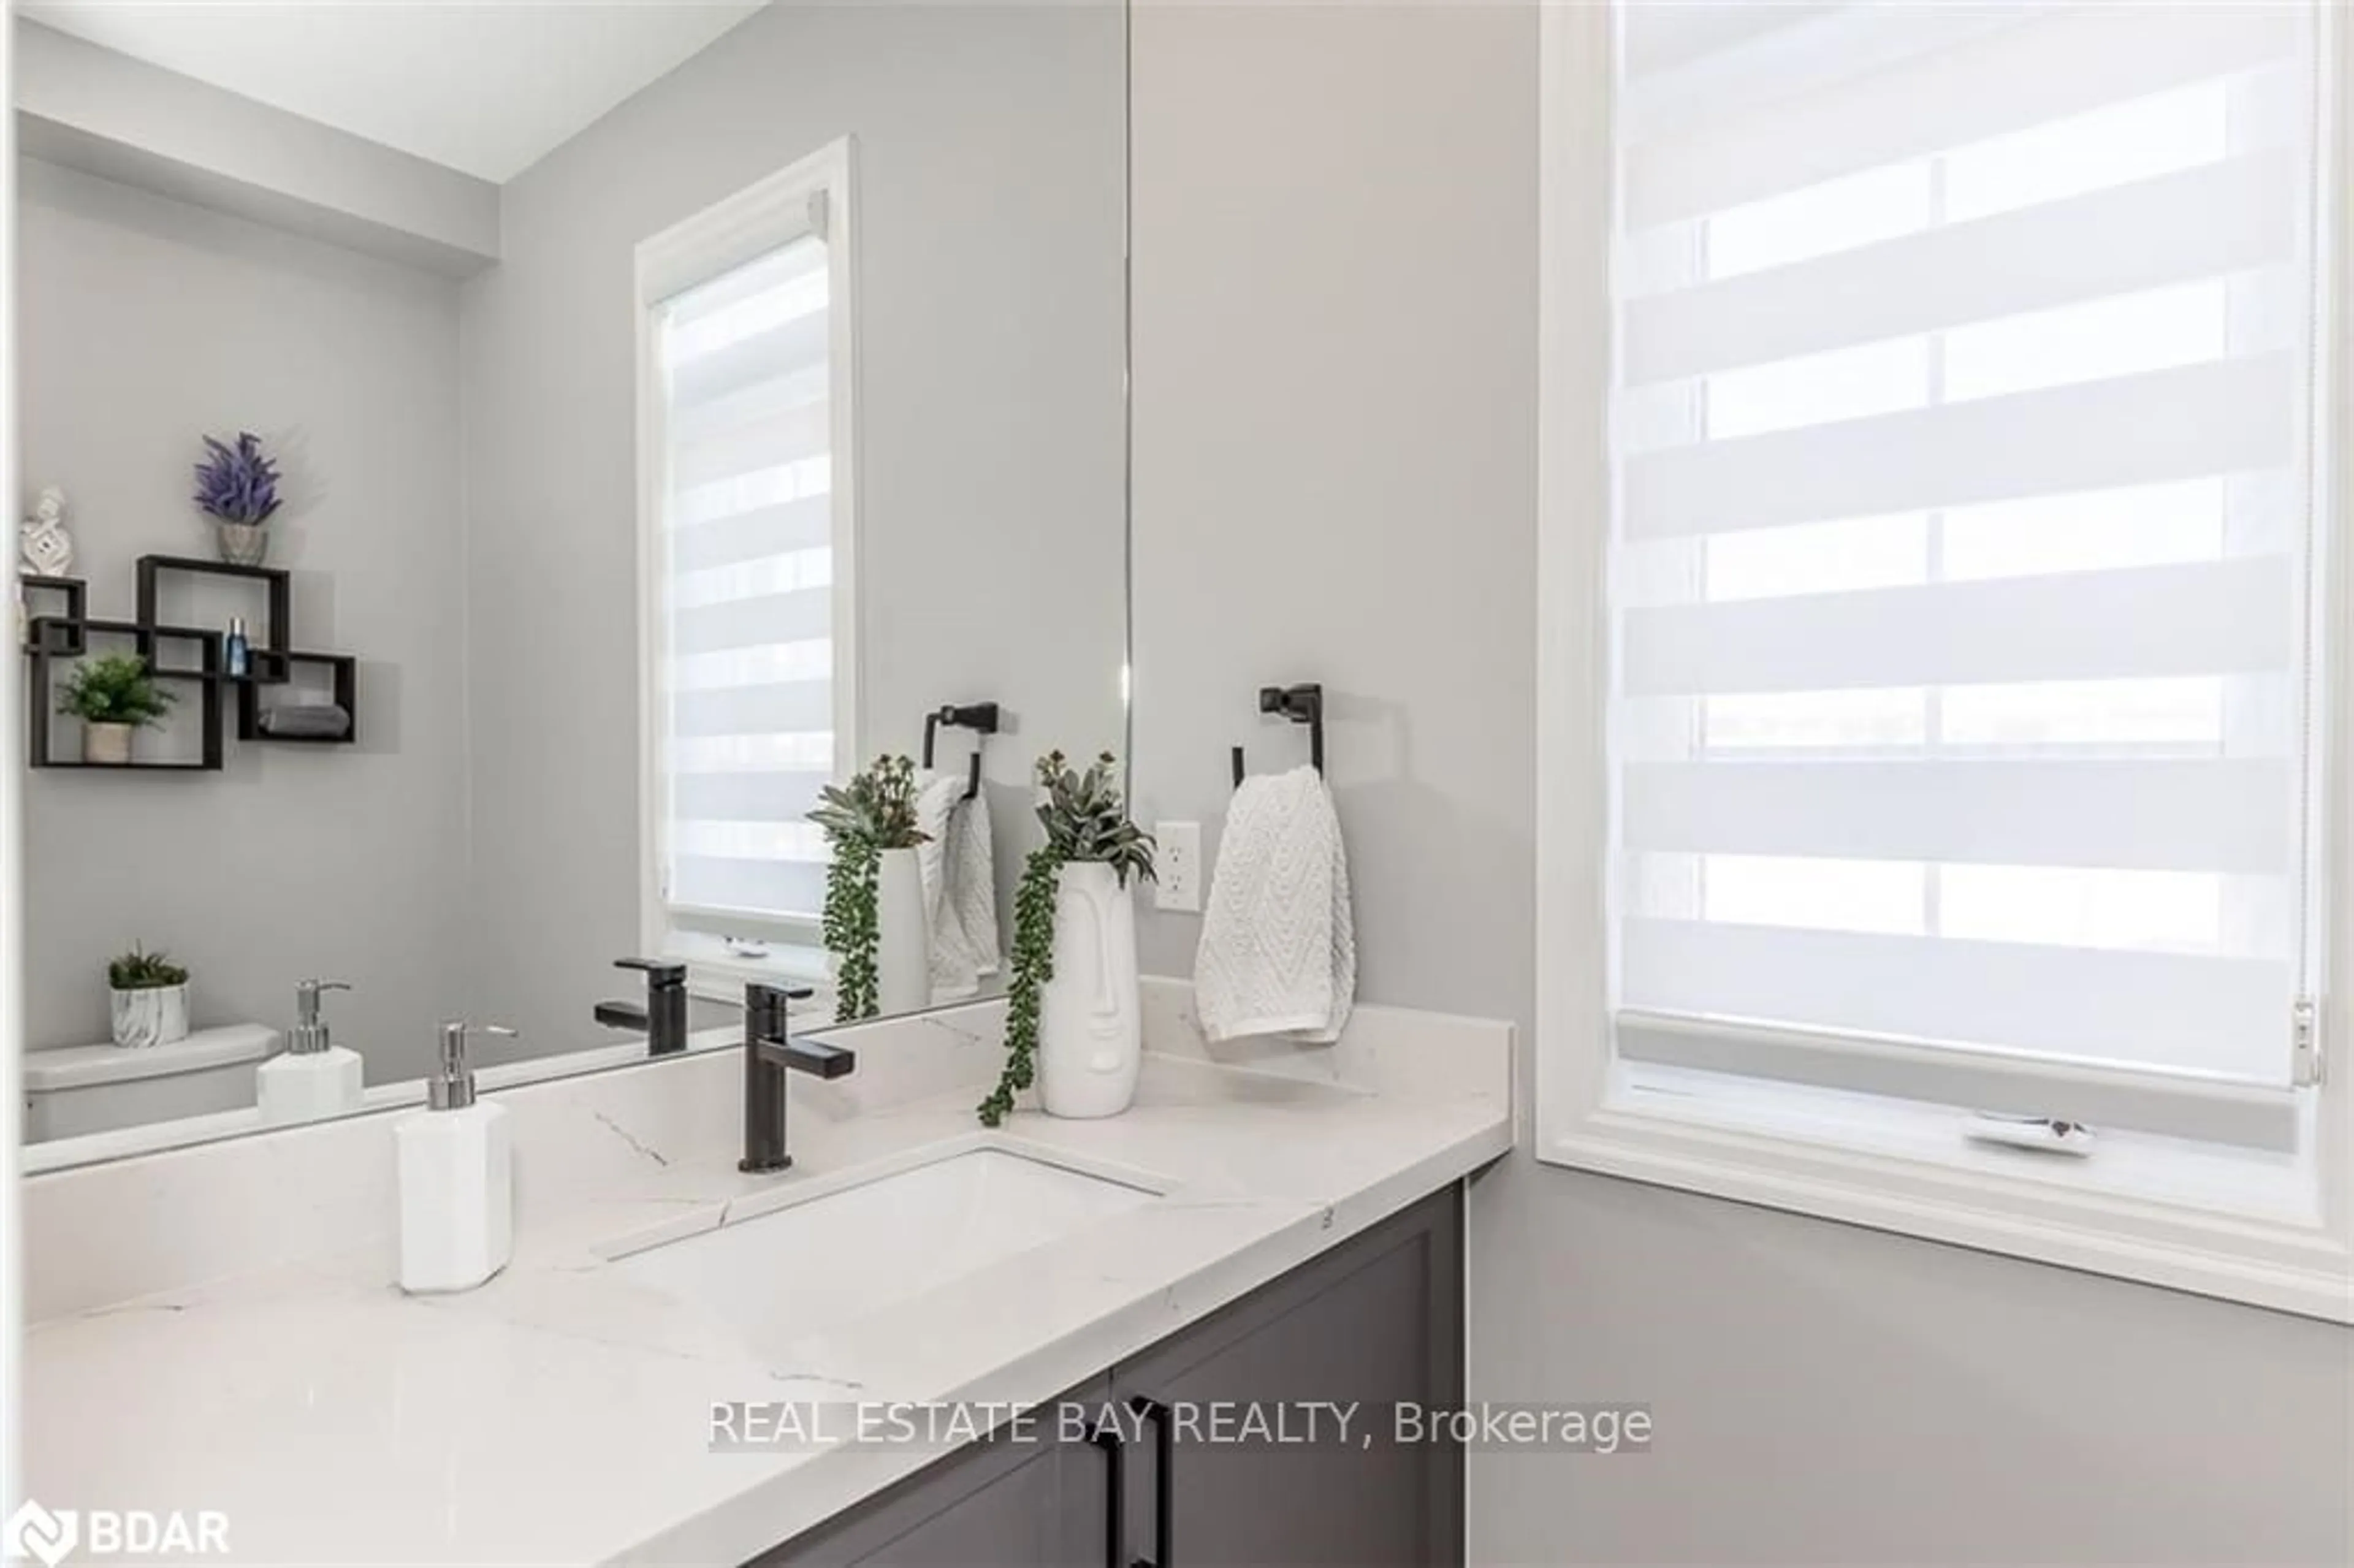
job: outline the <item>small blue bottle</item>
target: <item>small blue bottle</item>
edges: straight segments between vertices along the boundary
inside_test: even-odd
[[[227,675],[232,679],[243,679],[248,675],[249,668],[249,646],[242,617],[231,617],[225,639],[224,650]]]

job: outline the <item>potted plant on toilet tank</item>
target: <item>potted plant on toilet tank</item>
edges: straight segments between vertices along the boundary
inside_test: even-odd
[[[1051,1115],[1081,1118],[1116,1116],[1131,1103],[1141,1063],[1134,915],[1129,879],[1155,880],[1154,842],[1129,819],[1108,751],[1080,774],[1056,751],[1038,760],[1037,779],[1045,795],[1036,812],[1047,837],[1029,856],[1016,893],[1006,1033],[1007,1060],[996,1089],[977,1109],[981,1121],[995,1128],[1013,1107],[1014,1096],[1037,1082],[1042,1107]]]
[[[929,939],[917,847],[928,837],[917,827],[915,768],[908,757],[885,755],[841,786],[827,786],[808,818],[823,829],[832,848],[822,926],[823,941],[835,964],[836,1022],[917,1010],[929,1001]]]
[[[111,960],[109,969],[111,1030],[114,1044],[124,1047],[148,1047],[179,1041],[188,1034],[187,969],[168,960],[164,953],[146,953],[135,945],[132,950]]]
[[[143,658],[131,654],[111,654],[83,660],[76,665],[58,694],[58,711],[81,720],[83,761],[87,764],[126,766],[132,762],[133,736],[136,729],[159,724],[177,695],[155,679]]]
[[[233,447],[209,435],[202,438],[208,455],[196,466],[196,489],[193,500],[213,519],[220,558],[233,565],[260,566],[267,556],[269,541],[266,524],[281,503],[276,489],[281,476],[274,461],[262,452],[259,438],[249,432],[239,432]]]

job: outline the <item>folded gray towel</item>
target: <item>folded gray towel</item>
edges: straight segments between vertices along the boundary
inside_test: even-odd
[[[278,736],[313,738],[338,738],[349,733],[352,722],[350,714],[338,704],[285,704],[263,709],[259,717],[260,728],[266,734]]]

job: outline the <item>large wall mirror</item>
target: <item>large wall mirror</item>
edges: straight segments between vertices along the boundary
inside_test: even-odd
[[[1040,753],[1126,751],[1125,16],[1117,5],[777,4],[319,6],[27,5],[17,11],[18,638],[29,695],[25,720],[27,1125],[34,1170],[414,1099],[446,1019],[511,1026],[479,1066],[571,1071],[724,1043],[746,980],[811,986],[806,1024],[960,1003],[998,987]],[[826,921],[837,839],[811,810],[855,782],[847,810],[914,821],[923,842],[874,870],[880,954],[854,964]]]

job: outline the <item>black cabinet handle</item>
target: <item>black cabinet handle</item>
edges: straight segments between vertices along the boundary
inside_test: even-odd
[[[1136,1559],[1130,1568],[1173,1568],[1173,1425],[1168,1405],[1140,1394],[1129,1399],[1129,1409],[1152,1425],[1154,1431],[1155,1474],[1154,1484],[1154,1556]]]
[[[1105,1453],[1107,1460],[1107,1488],[1105,1568],[1127,1568],[1125,1518],[1126,1493],[1124,1440],[1116,1427],[1098,1425],[1089,1434],[1088,1441]]]

